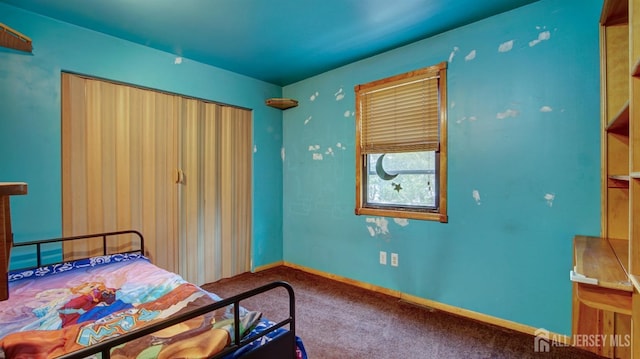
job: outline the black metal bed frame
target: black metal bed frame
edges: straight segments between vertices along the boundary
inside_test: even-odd
[[[233,305],[234,323],[234,341],[223,350],[209,359],[215,359],[222,358],[251,343],[255,340],[286,326],[289,328],[269,341],[237,358],[248,359],[271,358],[294,359],[296,355],[295,312],[295,295],[291,285],[283,281],[276,281],[208,305],[197,308],[188,312],[172,316],[166,319],[134,330],[130,332],[104,341],[86,348],[69,353],[59,357],[61,359],[82,359],[100,352],[102,359],[109,359],[111,350],[117,346],[153,333],[226,306]],[[240,336],[240,301],[280,287],[284,288],[288,291],[289,307],[289,317],[276,323],[260,333],[242,338]],[[107,252],[107,239],[126,234],[135,234],[139,240],[139,249],[117,253],[139,253],[144,254],[144,237],[140,232],[133,230],[126,230],[67,237],[63,237],[37,241],[14,243],[13,247],[35,246],[37,254],[37,268],[42,266],[41,253],[41,246],[44,244],[95,238],[102,238],[103,250],[103,255],[112,254]],[[59,263],[49,263],[48,265]]]

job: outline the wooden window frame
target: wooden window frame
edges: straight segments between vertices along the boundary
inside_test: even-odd
[[[356,201],[355,215],[361,215],[382,216],[387,217],[437,221],[444,223],[448,222],[447,209],[447,86],[446,75],[447,62],[442,62],[436,65],[355,86],[356,104]],[[436,152],[436,175],[438,179],[437,198],[437,209],[418,208],[409,206],[375,206],[367,203],[365,193],[366,187],[365,180],[367,175],[366,168],[367,153],[363,148],[363,133],[362,129],[363,117],[361,94],[373,88],[383,88],[389,84],[408,83],[417,78],[423,78],[427,75],[439,76],[438,91],[438,109],[439,141]]]

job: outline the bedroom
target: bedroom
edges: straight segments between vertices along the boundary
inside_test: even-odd
[[[553,333],[571,334],[572,287],[567,275],[572,265],[572,239],[575,234],[596,235],[600,234],[600,105],[598,23],[602,1],[565,1],[542,0],[282,87],[187,59],[177,62],[175,54],[160,51],[47,18],[0,2],[0,21],[34,38],[35,56],[19,56],[0,50],[0,97],[3,103],[0,125],[0,147],[3,153],[19,153],[0,162],[0,181],[24,181],[29,183],[29,196],[12,199],[13,225],[16,242],[59,236],[61,231],[60,108],[60,70],[66,70],[250,108],[254,116],[252,268],[259,268],[282,262],[370,284],[528,328],[545,328]],[[399,221],[354,215],[354,86],[448,60],[449,138],[448,199],[448,223],[412,220]],[[264,106],[264,100],[273,97],[297,98],[300,106],[283,111]],[[398,253],[399,267],[379,265],[379,252]]]

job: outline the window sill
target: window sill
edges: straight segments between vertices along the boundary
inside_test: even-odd
[[[428,212],[416,212],[388,209],[370,208],[362,207],[360,208],[356,208],[355,213],[357,215],[364,215],[377,216],[399,218],[415,219],[419,220],[436,221],[443,223],[447,223],[448,219],[447,215],[442,213]]]

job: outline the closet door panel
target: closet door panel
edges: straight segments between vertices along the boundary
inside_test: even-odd
[[[181,224],[181,249],[180,253],[182,274],[187,280],[199,284],[211,282],[250,270],[251,218],[251,111],[205,102],[196,103],[194,100],[187,103],[182,120],[182,166],[184,173],[184,182],[181,187]]]
[[[201,199],[200,192],[201,184],[200,171],[201,135],[199,127],[202,105],[199,101],[191,99],[182,99],[183,106],[181,120],[182,141],[181,146],[181,169],[183,174],[180,189],[180,253],[180,273],[186,280],[198,284],[203,284],[203,277],[202,264],[204,260],[204,255],[202,251],[204,242],[201,226],[203,222],[199,219],[201,208]]]
[[[252,174],[251,170],[252,164],[251,111],[229,107],[223,107],[221,118],[221,152],[231,156],[224,156],[220,162],[222,167],[221,172],[227,175],[221,176],[221,188],[222,228],[223,232],[222,237],[231,239],[223,241],[223,254],[229,254],[228,260],[224,261],[223,276],[231,275],[248,270],[250,266],[251,220],[251,195],[252,191],[251,182]]]
[[[220,206],[220,200],[224,194],[221,187],[221,182],[226,174],[220,167],[223,156],[220,150],[219,132],[221,123],[220,118],[220,106],[208,102],[204,107],[204,115],[201,123],[203,136],[202,167],[203,188],[202,195],[203,201],[202,213],[204,236],[203,262],[204,274],[203,282],[211,282],[231,275],[223,272],[223,264],[230,259],[225,257],[233,254],[223,252],[221,247],[224,242],[221,221],[221,216],[224,212],[224,208]]]
[[[63,231],[66,236],[129,229],[137,229],[145,235],[146,254],[155,264],[174,272],[177,268],[177,195],[174,175],[177,162],[177,141],[175,137],[179,107],[179,103],[174,96],[143,89],[67,74],[63,74]],[[100,254],[101,243],[73,243],[64,246],[65,259],[90,256]],[[129,249],[127,239],[119,242],[111,242],[110,251]]]

